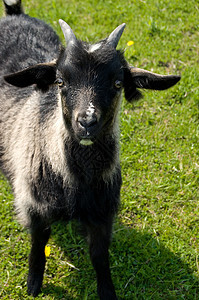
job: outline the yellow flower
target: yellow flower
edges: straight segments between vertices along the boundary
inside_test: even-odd
[[[45,256],[48,257],[50,256],[50,247],[49,246],[45,246]]]
[[[132,46],[134,43],[134,41],[128,41],[127,44],[128,47]]]

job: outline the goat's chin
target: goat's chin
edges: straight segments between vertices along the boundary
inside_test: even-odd
[[[96,136],[86,135],[84,136],[83,134],[81,137],[81,134],[78,138],[79,144],[85,146],[90,146],[94,144],[96,138],[94,137]]]
[[[89,146],[93,145],[96,139],[96,137],[92,135],[91,137],[91,135],[87,135],[75,134],[75,136],[74,137],[77,143],[83,146]]]
[[[89,139],[81,139],[80,142],[81,145],[86,146],[91,146],[93,143],[93,141]]]
[[[90,146],[93,145],[98,137],[98,134],[93,132],[94,133],[86,132],[76,132],[75,137],[76,135],[76,139],[80,145],[86,146]]]

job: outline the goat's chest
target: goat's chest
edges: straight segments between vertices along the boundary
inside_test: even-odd
[[[119,201],[121,182],[121,175],[119,170],[113,174],[110,182],[106,182],[101,178],[91,177],[90,169],[88,173],[84,173],[82,178],[87,178],[83,181],[77,180],[77,183],[71,184],[64,183],[62,176],[56,175],[49,166],[46,164],[40,168],[40,175],[32,186],[32,192],[36,202],[44,208],[45,212],[45,217],[53,220],[64,219],[70,220],[71,219],[78,219],[84,222],[101,222],[107,215],[112,214],[117,211]]]

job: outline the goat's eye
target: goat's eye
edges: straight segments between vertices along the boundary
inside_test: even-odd
[[[62,78],[57,78],[55,82],[59,87],[63,87],[64,86],[64,82]]]
[[[117,89],[118,89],[122,88],[123,84],[122,81],[118,80],[116,80],[114,84]]]

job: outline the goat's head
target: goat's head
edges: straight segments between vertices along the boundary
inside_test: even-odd
[[[7,82],[19,87],[25,87],[34,84],[40,89],[44,91],[48,90],[49,86],[56,83],[58,85],[61,98],[63,114],[66,126],[70,129],[71,134],[83,145],[90,145],[99,137],[112,132],[119,108],[122,89],[123,88],[127,100],[131,102],[134,99],[139,99],[141,94],[138,88],[161,90],[167,89],[175,84],[180,80],[180,76],[163,76],[140,69],[136,68],[130,67],[124,58],[121,52],[116,50],[117,45],[125,27],[125,24],[120,25],[110,34],[108,38],[93,45],[77,40],[71,28],[64,21],[60,20],[60,24],[65,37],[67,46],[66,49],[62,49],[57,62],[39,64],[13,74],[8,75],[4,77]]]

